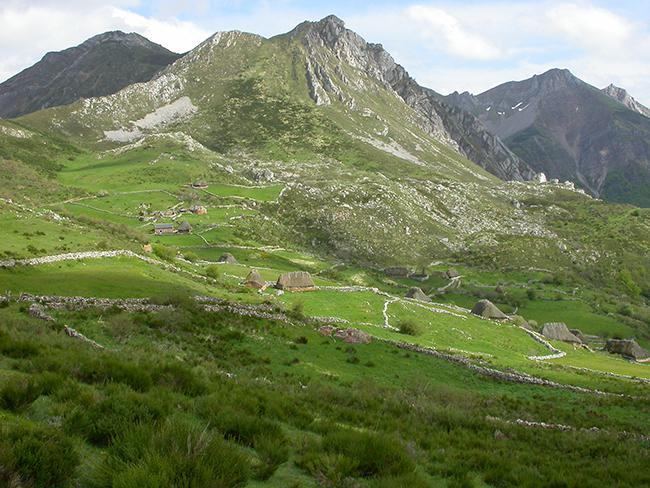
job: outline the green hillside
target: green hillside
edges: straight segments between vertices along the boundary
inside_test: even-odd
[[[132,85],[115,94],[0,122],[0,294],[0,486],[424,487],[647,486],[650,364],[603,350],[606,340],[632,338],[650,349],[650,211],[595,200],[565,185],[500,181],[461,155],[437,124],[408,106],[385,81],[386,58],[349,31],[332,37],[327,21],[303,24],[288,34],[270,39],[238,32],[216,34],[147,83]],[[315,289],[300,293],[273,287],[281,273],[308,271]],[[585,335],[581,345],[541,337],[546,322],[561,322]],[[480,299],[488,299],[509,316],[497,322],[469,312]],[[267,284],[261,291],[243,285],[253,268]],[[405,298],[411,287],[420,287],[426,299]],[[341,339],[333,329],[352,329],[352,343]],[[159,224],[171,224],[172,233],[153,233]]]

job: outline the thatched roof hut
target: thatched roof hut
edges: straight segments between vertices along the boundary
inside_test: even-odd
[[[266,283],[259,272],[253,268],[247,276],[244,283],[246,287],[258,289],[262,289],[266,288]]]
[[[471,313],[478,316],[489,319],[498,320],[503,320],[508,319],[508,316],[501,311],[489,300],[483,299],[476,303],[474,307],[472,308]]]
[[[310,274],[304,271],[298,271],[294,272],[283,273],[278,279],[276,284],[276,288],[287,291],[310,291],[315,290],[315,285]]]
[[[570,331],[565,323],[557,322],[559,323],[547,323],[543,325],[542,330],[542,335],[547,338],[553,340],[557,340],[577,344],[582,344],[582,341],[575,335]]]
[[[623,340],[612,339],[607,341],[605,348],[609,352],[618,354],[642,362],[650,361],[650,353],[639,345],[636,341],[631,339]]]
[[[456,278],[460,276],[460,273],[454,268],[449,268],[445,273],[446,277],[450,279]]]
[[[409,298],[425,302],[430,302],[432,301],[430,297],[425,294],[419,287],[411,287],[405,296]]]
[[[188,221],[184,221],[178,226],[177,231],[179,233],[190,233],[192,229],[192,228],[189,222]]]
[[[237,264],[236,258],[230,253],[227,252],[222,254],[218,260],[219,263],[233,264]]]

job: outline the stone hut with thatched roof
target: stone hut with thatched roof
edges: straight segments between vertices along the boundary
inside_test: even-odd
[[[236,264],[238,263],[235,257],[230,253],[226,253],[228,252],[222,254],[218,260],[219,263],[232,264]]]
[[[569,330],[566,324],[559,322],[557,323],[547,323],[543,325],[542,330],[542,335],[548,339],[561,341],[576,344],[582,344],[582,341],[574,334]]]
[[[478,316],[488,319],[497,320],[505,320],[509,317],[501,311],[489,300],[483,299],[476,303],[474,307],[472,308],[471,313]]]
[[[646,362],[650,361],[650,353],[639,345],[636,341],[631,339],[623,340],[612,339],[607,341],[604,349],[611,353],[615,353],[634,360],[642,362]]]
[[[424,293],[421,288],[417,287],[413,287],[409,289],[409,291],[405,294],[406,298],[409,298],[425,302],[432,302],[431,298]]]
[[[192,229],[191,225],[188,221],[184,221],[178,226],[177,231],[178,233],[187,234],[191,233]]]
[[[266,282],[258,271],[254,269],[252,269],[247,276],[244,283],[245,287],[252,288],[262,290],[266,288]]]
[[[315,291],[315,285],[310,274],[304,271],[297,271],[295,272],[290,272],[282,274],[278,279],[276,284],[276,288],[286,291]]]

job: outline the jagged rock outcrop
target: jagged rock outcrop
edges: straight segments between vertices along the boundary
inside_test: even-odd
[[[488,319],[497,320],[505,320],[509,317],[501,311],[489,300],[483,299],[475,304],[471,311],[472,314]]]
[[[45,55],[42,60],[6,81],[0,85],[0,118],[11,118],[27,114],[44,108],[68,104],[80,99],[112,94],[131,84],[150,80],[156,73],[176,60],[181,56],[158,45],[137,34],[114,31],[95,36],[78,46],[59,52],[51,52]]]
[[[624,105],[629,109],[639,113],[650,118],[650,109],[640,103],[624,89],[616,86],[613,83],[606,87],[607,88],[602,89],[603,93]]]
[[[622,340],[612,339],[607,341],[605,346],[605,350],[611,353],[619,354],[625,357],[633,359],[637,361],[650,361],[650,352],[644,349],[634,340],[629,339],[627,340]]]
[[[570,331],[565,323],[557,322],[559,323],[547,323],[543,325],[542,330],[542,335],[547,338],[553,340],[557,340],[577,344],[582,344],[582,341],[575,335]]]
[[[298,26],[290,35],[302,36],[309,55],[306,64],[306,73],[311,98],[319,105],[327,105],[336,100],[353,107],[356,103],[353,97],[347,95],[342,87],[348,85],[361,89],[365,88],[363,79],[349,79],[337,65],[344,62],[362,71],[366,76],[375,78],[413,109],[418,116],[417,122],[420,128],[440,141],[451,146],[472,161],[504,180],[530,180],[535,173],[496,137],[488,131],[474,115],[444,103],[439,94],[418,84],[401,65],[397,64],[389,53],[379,44],[368,43],[356,33],[345,28],[344,21],[334,16],[330,16],[318,22],[306,22]]]

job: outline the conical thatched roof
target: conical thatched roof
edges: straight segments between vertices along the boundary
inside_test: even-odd
[[[277,289],[292,291],[306,291],[315,289],[315,286],[310,274],[307,272],[299,271],[282,274],[278,279],[276,285]]]
[[[187,221],[183,221],[179,226],[177,230],[179,231],[177,232],[191,232],[192,228],[189,222]]]
[[[431,298],[426,295],[419,287],[413,287],[411,288],[410,288],[406,295],[406,297],[425,302],[431,302]]]
[[[445,273],[448,279],[456,278],[461,275],[459,273],[455,268],[449,268]]]
[[[505,314],[498,309],[493,303],[488,300],[483,299],[476,303],[471,312],[472,314],[480,316],[484,318],[492,319],[497,320],[504,320],[508,318]]]
[[[620,354],[638,361],[646,361],[650,360],[650,353],[644,349],[634,340],[629,339],[627,340],[620,340],[612,339],[607,341],[605,348],[608,352]]]
[[[559,322],[561,323],[547,323],[543,325],[542,332],[543,336],[549,339],[562,341],[572,343],[580,344],[583,342],[569,330],[566,324]]]
[[[252,288],[262,289],[266,287],[266,283],[265,281],[257,270],[254,269],[250,271],[245,280],[245,286]]]
[[[231,254],[226,252],[227,253],[222,254],[219,259],[218,262],[222,263],[233,264],[237,264],[237,261],[235,257]]]

